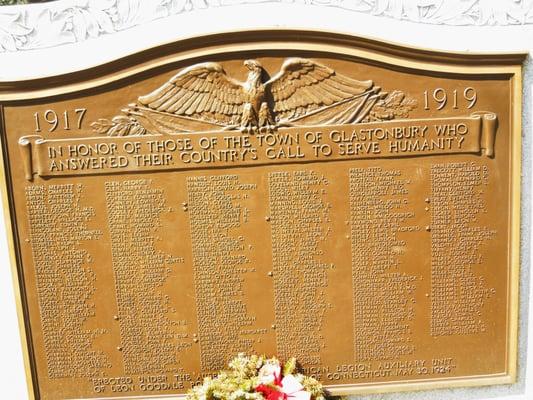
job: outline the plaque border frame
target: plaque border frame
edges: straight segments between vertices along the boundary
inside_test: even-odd
[[[6,134],[3,105],[22,101],[49,98],[88,90],[173,65],[178,68],[192,64],[194,60],[207,57],[261,51],[289,52],[293,50],[316,54],[342,56],[347,60],[361,59],[368,63],[392,69],[419,71],[429,73],[446,73],[470,76],[508,76],[510,81],[511,100],[509,117],[511,125],[510,155],[510,194],[508,296],[507,349],[507,373],[447,378],[427,379],[355,384],[328,385],[329,392],[336,396],[373,394],[509,384],[516,383],[518,362],[518,336],[520,296],[521,175],[522,167],[522,80],[523,64],[528,54],[524,52],[471,53],[463,52],[439,51],[383,41],[362,36],[321,30],[282,29],[253,29],[237,30],[182,39],[135,53],[110,62],[75,72],[36,79],[0,82],[0,163],[3,167],[0,176],[0,185],[7,235],[9,254],[29,399],[40,400],[37,372],[33,359],[33,351],[27,306],[24,299],[25,292],[14,208],[9,171],[9,157],[4,139]],[[142,398],[149,399],[184,399],[185,395],[155,395]],[[138,398],[140,397],[95,397],[93,400]]]

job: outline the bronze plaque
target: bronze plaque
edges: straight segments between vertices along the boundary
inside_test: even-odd
[[[265,31],[207,37],[134,55],[102,67],[52,79],[4,83],[0,87],[6,201],[8,206],[31,393],[38,399],[137,398],[179,396],[241,352],[297,357],[305,372],[321,380],[334,395],[513,382],[515,378],[518,286],[521,55],[458,55],[411,49],[351,37],[313,32]]]

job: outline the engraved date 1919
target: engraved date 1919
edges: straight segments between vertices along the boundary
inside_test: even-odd
[[[454,89],[452,93],[450,93],[446,90],[440,87],[433,90],[427,90],[423,92],[424,100],[424,109],[429,110],[433,108],[440,110],[446,106],[450,106],[454,109],[457,109],[465,105],[467,109],[471,109],[476,103],[478,98],[476,90],[472,87],[467,87],[462,90]]]
[[[40,132],[44,129],[46,129],[50,132],[54,132],[58,129],[68,130],[75,129],[81,129],[82,127],[83,120],[87,110],[86,108],[77,108],[73,110],[65,110],[64,112],[60,113],[50,109],[46,110],[43,112],[38,112],[34,113],[35,132]]]

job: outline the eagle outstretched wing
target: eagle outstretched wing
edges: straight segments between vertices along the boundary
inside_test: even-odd
[[[155,111],[189,118],[225,126],[237,123],[243,111],[243,105],[247,100],[241,83],[229,77],[221,65],[214,62],[205,62],[182,70],[161,87],[149,94],[138,98],[140,105]]]
[[[336,73],[333,69],[308,59],[296,58],[290,58],[284,62],[279,73],[266,83],[270,88],[274,104],[273,109],[278,121],[293,121],[305,116],[316,110],[320,110],[333,105],[368,94],[376,94],[380,89],[373,90],[373,81],[358,81]]]
[[[151,93],[139,97],[138,101],[121,110],[123,114],[110,119],[100,119],[91,125],[96,132],[113,136],[120,136],[154,134],[172,134],[176,132],[199,132],[207,130],[216,131],[230,129],[257,129],[275,127],[353,124],[364,122],[406,118],[417,102],[400,91],[384,92],[370,80],[360,81],[336,73],[333,69],[311,60],[300,58],[288,58],[283,64],[278,74],[264,84],[261,79],[264,70],[257,60],[248,60],[244,63],[250,70],[247,81],[242,83],[229,77],[221,65],[215,62],[200,63],[184,69]]]

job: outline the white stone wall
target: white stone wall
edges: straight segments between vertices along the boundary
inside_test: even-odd
[[[0,81],[20,80],[54,75],[83,69],[161,44],[197,35],[254,28],[297,28],[333,31],[374,38],[417,47],[466,52],[503,52],[520,51],[529,53],[524,74],[523,129],[522,248],[519,366],[518,384],[513,385],[369,396],[364,399],[437,399],[441,400],[472,399],[533,400],[533,360],[528,355],[528,348],[533,348],[533,323],[528,326],[528,319],[533,321],[533,307],[529,307],[530,289],[531,228],[533,221],[531,210],[533,110],[533,0],[61,0],[50,4],[0,7]],[[27,394],[5,230],[0,229],[0,398],[22,400],[27,398]]]

